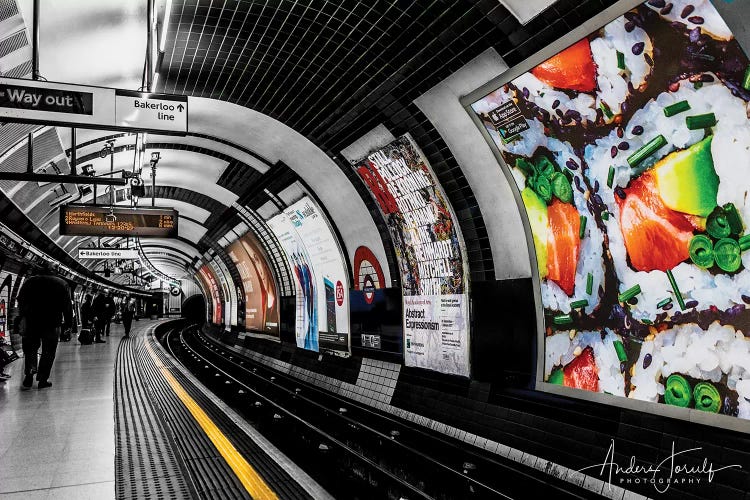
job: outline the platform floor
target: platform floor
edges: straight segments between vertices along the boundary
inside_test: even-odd
[[[29,500],[48,499],[113,499],[115,495],[115,473],[114,464],[115,446],[113,392],[114,363],[119,342],[124,332],[122,325],[113,323],[107,343],[82,346],[75,339],[59,344],[50,380],[54,386],[41,390],[37,389],[36,380],[31,390],[22,391],[23,359],[14,362],[5,370],[13,376],[10,380],[0,383],[0,500],[19,499]],[[134,323],[134,328],[145,322]]]

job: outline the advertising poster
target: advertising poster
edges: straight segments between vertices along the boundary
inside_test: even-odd
[[[309,255],[297,232],[291,222],[285,214],[281,213],[267,221],[268,226],[278,239],[286,257],[294,278],[296,293],[296,307],[295,330],[297,347],[318,352],[319,348],[319,335],[316,287],[317,282]]]
[[[231,283],[231,278],[228,271],[224,265],[216,256],[210,263],[212,269],[215,277],[217,277],[222,291],[222,295],[224,299],[223,307],[224,319],[224,324],[228,326],[236,326],[237,322],[237,315],[236,311],[237,305],[237,298],[235,290]]]
[[[404,301],[404,355],[407,366],[415,366],[445,373],[469,376],[469,311],[465,248],[455,217],[444,193],[422,154],[410,136],[406,135],[356,163],[355,168],[372,193],[386,220],[395,246],[401,272]]]
[[[320,347],[340,351],[349,351],[349,288],[346,268],[341,251],[330,227],[319,207],[309,197],[305,197],[287,208],[284,212],[297,233],[306,251],[312,271],[314,295],[316,303]]]
[[[212,314],[212,321],[216,324],[221,324],[223,318],[222,315],[222,305],[221,296],[219,290],[219,286],[216,279],[207,264],[199,268],[199,275],[204,283],[205,288],[210,292],[213,309]]]
[[[279,338],[279,316],[277,294],[274,278],[268,265],[265,255],[253,234],[248,232],[230,245],[227,249],[229,255],[236,266],[241,277],[245,294],[245,327],[251,331],[260,332]]]
[[[672,0],[669,10],[650,1],[635,8],[471,105],[502,155],[518,187],[533,239],[544,310],[543,382],[637,400],[750,419],[750,200],[750,60],[711,3]]]

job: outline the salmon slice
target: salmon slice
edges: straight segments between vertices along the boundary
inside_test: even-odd
[[[574,359],[563,369],[563,385],[574,388],[586,390],[594,392],[598,392],[598,371],[595,360],[593,350],[589,345]]]
[[[573,294],[575,286],[576,270],[580,248],[580,240],[579,236],[580,224],[579,214],[574,206],[555,199],[548,209],[548,218],[549,228],[547,240],[547,278],[558,284],[563,291],[569,296]]]
[[[670,209],[664,204],[657,191],[655,178],[651,172],[647,172],[639,178],[633,181],[625,191],[626,195],[624,200],[616,196],[620,211],[620,225],[631,266],[638,271],[668,270],[689,258],[689,243],[693,235],[694,226],[686,216]]]
[[[596,87],[596,66],[591,51],[589,40],[585,38],[571,46],[532,69],[531,73],[540,80],[555,88],[587,92],[593,92]]]

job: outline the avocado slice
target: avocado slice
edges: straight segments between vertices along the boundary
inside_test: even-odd
[[[673,210],[687,214],[705,217],[709,215],[717,204],[717,198],[719,178],[715,171],[711,153],[711,147],[712,135],[686,149],[674,152],[659,161],[653,168],[659,193],[666,206]]]
[[[559,368],[553,371],[552,371],[547,381],[548,383],[558,385],[563,385],[564,381],[564,374],[562,369]]]
[[[529,218],[539,270],[539,274],[542,279],[547,276],[547,240],[549,228],[548,218],[547,205],[533,190],[528,187],[522,190],[521,195]]]

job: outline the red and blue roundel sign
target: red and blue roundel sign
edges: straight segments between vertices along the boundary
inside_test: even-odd
[[[368,305],[373,303],[375,295],[375,290],[376,288],[372,278],[369,274],[364,277],[362,291],[363,289],[365,301]]]

